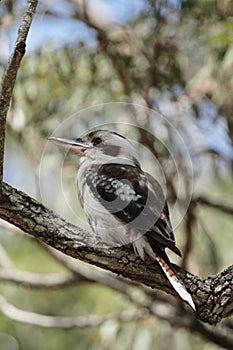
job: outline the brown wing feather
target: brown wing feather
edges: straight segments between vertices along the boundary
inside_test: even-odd
[[[163,245],[161,246],[167,247],[177,254],[177,255],[181,256],[180,250],[176,247],[175,243],[175,239],[172,227],[169,216],[169,212],[166,200],[161,187],[159,183],[149,174],[145,173],[148,179],[149,183],[149,189],[153,192],[155,199],[154,203],[155,207],[151,209],[156,211],[159,203],[160,213],[159,217],[152,229],[147,233],[147,237],[152,247],[158,242]]]

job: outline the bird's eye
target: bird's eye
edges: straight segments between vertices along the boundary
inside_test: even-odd
[[[97,137],[92,140],[92,144],[95,146],[101,144],[102,143],[102,139],[99,137]]]

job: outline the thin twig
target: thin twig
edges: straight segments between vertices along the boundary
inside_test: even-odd
[[[4,141],[5,143],[5,130],[6,120],[7,114],[12,96],[13,90],[15,83],[16,78],[20,65],[22,59],[25,53],[26,43],[27,36],[32,22],[33,17],[35,13],[38,1],[39,0],[28,0],[23,16],[21,24],[19,28],[15,44],[15,46],[4,75],[0,93],[0,184],[2,183],[3,173]]]

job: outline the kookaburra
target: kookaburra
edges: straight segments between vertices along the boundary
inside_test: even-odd
[[[165,248],[168,248],[181,257],[180,250],[176,247],[167,204],[161,186],[151,175],[142,171],[136,150],[129,140],[116,132],[104,130],[95,130],[82,138],[63,138],[49,137],[51,141],[62,149],[81,157],[77,177],[77,186],[79,199],[92,229],[99,238],[110,247],[132,244],[135,252],[144,260],[146,254],[159,263],[163,271],[174,288],[183,300],[187,301],[195,311],[195,306],[191,296],[173,270],[170,262],[165,252]]]

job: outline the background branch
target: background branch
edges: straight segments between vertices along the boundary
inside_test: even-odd
[[[144,310],[126,311],[120,314],[111,314],[103,316],[92,315],[72,317],[67,317],[49,316],[27,311],[17,308],[11,304],[7,302],[3,296],[0,296],[0,308],[4,315],[8,317],[13,320],[26,323],[48,328],[77,328],[96,327],[100,326],[107,321],[114,320],[118,322],[128,322],[138,320],[144,318],[148,316],[148,311]]]
[[[118,323],[136,321],[146,318],[148,318],[151,314],[163,320],[167,321],[171,324],[176,327],[178,326],[187,328],[192,331],[202,335],[212,341],[212,342],[225,348],[231,350],[233,346],[233,341],[230,337],[220,334],[219,332],[213,331],[196,320],[183,312],[179,314],[175,313],[170,307],[168,308],[162,305],[163,304],[154,303],[147,306],[145,305],[138,309],[131,311],[125,311],[119,314],[110,314],[102,316],[94,315],[79,316],[73,317],[49,316],[27,311],[18,308],[9,303],[3,296],[0,296],[0,308],[3,314],[12,320],[38,326],[48,328],[61,328],[65,329],[76,328],[98,327],[109,321],[114,321]]]
[[[212,200],[206,198],[202,196],[200,196],[198,197],[193,199],[193,203],[196,204],[198,204],[209,207],[216,209],[226,214],[233,215],[233,208],[225,204],[219,203],[217,203]]]
[[[75,283],[81,281],[85,280],[76,275],[58,274],[60,273],[54,274],[48,274],[46,275],[33,273],[26,271],[21,271],[14,269],[0,269],[0,281],[4,281],[16,284],[21,284],[27,287],[39,289],[37,288],[61,288]]]

